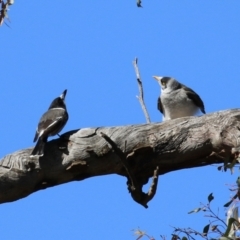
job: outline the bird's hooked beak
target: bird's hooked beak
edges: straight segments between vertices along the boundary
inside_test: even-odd
[[[153,76],[153,77],[159,84],[161,88],[165,87],[162,85],[161,79],[164,77],[158,76]]]
[[[67,92],[67,89],[65,90],[64,91],[60,96],[61,99],[64,100]]]
[[[157,76],[153,76],[153,77],[157,82],[158,80],[158,82],[161,86],[161,79],[164,77]]]

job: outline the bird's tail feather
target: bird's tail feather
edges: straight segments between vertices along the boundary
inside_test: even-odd
[[[36,145],[35,146],[30,156],[31,157],[39,156],[40,157],[44,155],[44,151],[45,141],[40,138],[39,138]]]

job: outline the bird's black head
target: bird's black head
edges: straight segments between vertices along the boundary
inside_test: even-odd
[[[62,108],[66,109],[65,101],[65,97],[67,92],[67,90],[63,90],[65,91],[58,97],[53,100],[49,108],[49,109],[56,108]]]
[[[174,90],[179,89],[181,86],[181,84],[175,79],[171,77],[165,77],[153,76],[153,78],[155,78],[158,82],[160,86],[162,91],[169,92],[173,91]]]

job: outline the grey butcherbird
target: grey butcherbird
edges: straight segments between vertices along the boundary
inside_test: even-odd
[[[170,77],[165,77],[153,76],[153,78],[157,80],[161,88],[161,95],[158,99],[157,105],[158,109],[163,115],[163,121],[183,117],[190,116],[194,116],[199,110],[205,114],[204,104],[199,95],[190,88],[182,84],[175,79]]]
[[[53,100],[47,112],[44,113],[41,118],[38,125],[34,139],[34,142],[38,141],[32,152],[30,156],[31,157],[39,156],[39,157],[44,155],[44,146],[47,141],[48,136],[53,136],[57,134],[62,130],[66,123],[68,119],[68,114],[65,103],[65,98],[67,91],[66,89],[61,95]]]

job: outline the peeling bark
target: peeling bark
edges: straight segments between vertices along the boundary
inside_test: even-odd
[[[108,136],[124,154],[127,165],[137,182],[141,186],[147,183],[149,178],[154,177],[156,182],[156,168],[159,175],[173,171],[188,168],[198,167],[219,163],[227,164],[235,161],[238,156],[240,136],[240,109],[233,109],[209,114],[199,117],[189,117],[181,118],[160,123],[101,128],[86,128],[65,133],[58,139],[50,141],[46,144],[45,154],[42,158],[30,159],[30,155],[32,148],[21,150],[8,155],[1,159],[0,164],[0,203],[11,202],[27,196],[36,191],[71,181],[82,180],[91,177],[110,174],[117,174],[129,178],[126,168],[119,156],[109,143],[101,136],[101,132]],[[156,189],[151,189],[151,191],[156,191]]]

